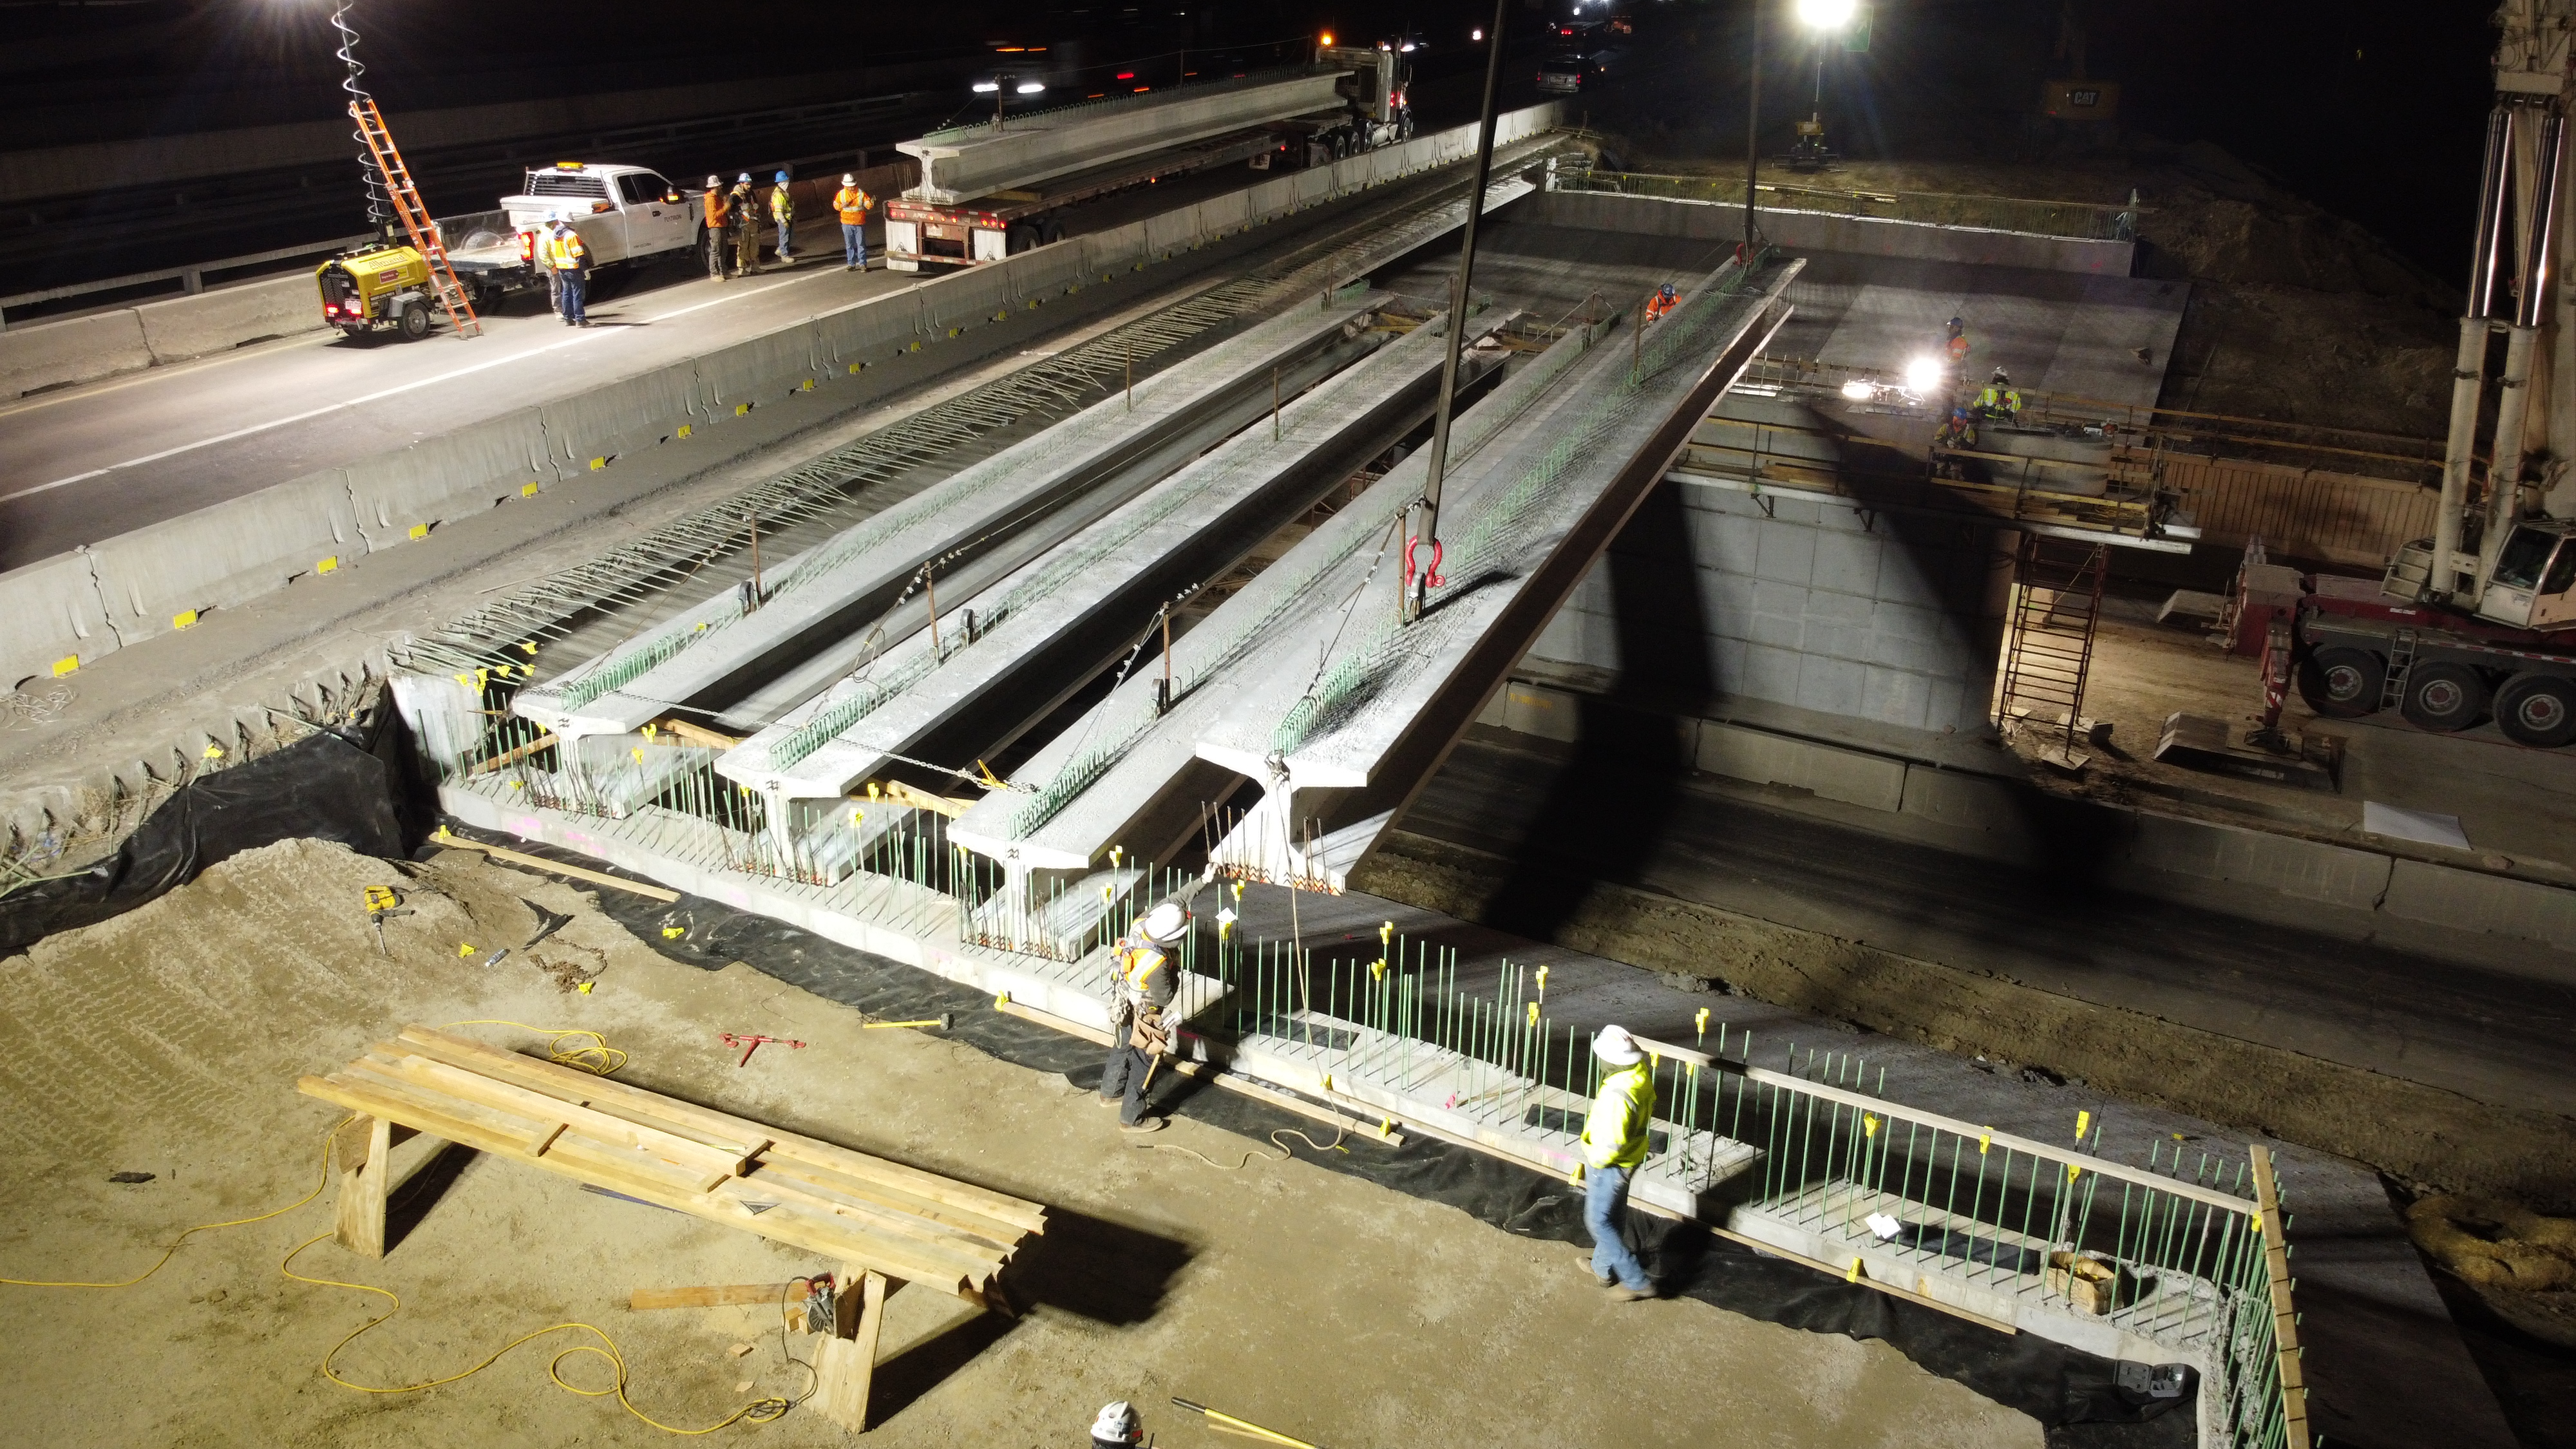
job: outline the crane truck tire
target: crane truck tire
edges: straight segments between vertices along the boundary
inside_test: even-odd
[[[2315,650],[2300,663],[2296,678],[2302,698],[2318,715],[2330,718],[2356,718],[2372,714],[2379,708],[2385,676],[2385,660],[2377,653],[2354,648],[2338,647]]]
[[[2483,715],[2491,696],[2486,681],[2474,670],[2464,665],[2441,662],[2425,662],[2414,667],[2407,681],[2400,712],[2411,722],[2424,729],[2440,732],[2453,732],[2473,726]]]
[[[2514,675],[2495,693],[2494,710],[2499,730],[2515,743],[2534,748],[2559,748],[2576,740],[2576,684],[2553,675],[2529,672]]]

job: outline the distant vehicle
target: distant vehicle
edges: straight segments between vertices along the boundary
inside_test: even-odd
[[[1536,79],[1537,88],[1543,92],[1571,94],[1602,84],[1613,62],[1622,58],[1619,51],[1605,49],[1590,51],[1562,50],[1552,53],[1540,62]]]
[[[479,309],[515,291],[547,284],[537,251],[541,233],[550,215],[561,213],[584,241],[594,273],[609,271],[701,246],[704,229],[699,207],[661,174],[637,165],[564,162],[527,171],[523,193],[500,199],[512,236],[488,245],[450,249],[450,262]]]

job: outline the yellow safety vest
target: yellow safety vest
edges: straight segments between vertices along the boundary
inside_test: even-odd
[[[1582,1138],[1585,1162],[1592,1168],[1633,1168],[1643,1163],[1648,1151],[1648,1129],[1657,1100],[1650,1059],[1606,1073],[1590,1108]]]
[[[1141,994],[1146,992],[1151,975],[1168,961],[1167,955],[1158,948],[1149,944],[1141,944],[1122,948],[1119,954],[1123,964],[1122,979],[1129,988]]]
[[[559,271],[579,270],[587,261],[586,247],[577,233],[568,231],[561,234],[548,233],[545,243],[545,254],[551,267]]]
[[[772,188],[770,200],[770,209],[773,217],[781,221],[792,220],[794,213],[792,196],[787,186],[779,185]]]

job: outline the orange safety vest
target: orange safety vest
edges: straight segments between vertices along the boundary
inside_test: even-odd
[[[844,225],[861,225],[865,223],[868,209],[873,205],[874,198],[863,189],[855,187],[844,187],[834,194],[833,205],[838,210],[840,222]]]
[[[558,271],[574,271],[583,268],[587,261],[587,249],[578,233],[568,230],[559,235],[550,232],[546,237],[544,246],[549,265]]]
[[[1646,316],[1649,321],[1657,320],[1671,311],[1678,305],[1678,297],[1667,298],[1659,291],[1649,299]]]
[[[704,208],[706,222],[710,230],[721,231],[726,226],[730,209],[727,196],[721,189],[711,188],[704,191]]]

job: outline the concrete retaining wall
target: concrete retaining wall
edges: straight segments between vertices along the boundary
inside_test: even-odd
[[[1789,251],[1827,251],[2127,277],[2133,273],[2136,243],[2053,237],[1824,213],[1765,209],[1758,216],[1763,235]],[[1741,205],[1585,191],[1550,191],[1537,201],[1537,217],[1553,225],[1720,241],[1740,240],[1744,230]]]
[[[370,552],[379,551],[422,536],[444,522],[474,514],[555,479],[541,409],[529,408],[350,465],[343,472],[356,525]]]
[[[14,327],[0,333],[0,401],[53,387],[72,385],[150,366],[154,359],[136,310],[127,309],[49,323]]]
[[[0,575],[0,619],[8,622],[0,632],[0,689],[11,688],[26,680],[41,684],[61,665],[78,667],[115,650],[120,642],[107,621],[86,554],[76,552],[57,556]]]
[[[129,645],[179,627],[178,618],[191,612],[236,605],[281,588],[296,577],[336,571],[364,549],[343,469],[330,469],[154,524],[87,548],[105,615],[121,642]]]
[[[311,275],[293,275],[135,307],[153,362],[167,363],[223,352],[251,342],[316,330],[323,326],[316,285]]]

